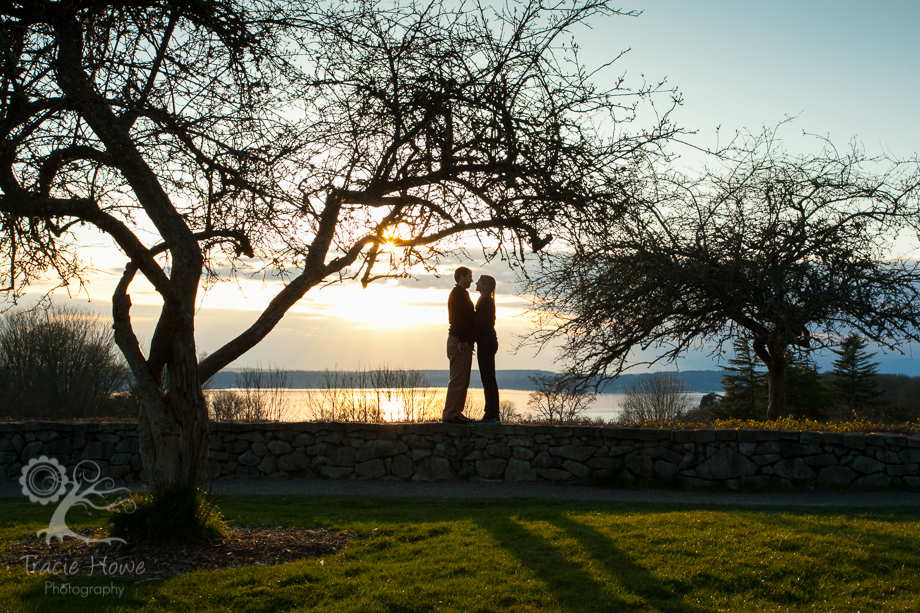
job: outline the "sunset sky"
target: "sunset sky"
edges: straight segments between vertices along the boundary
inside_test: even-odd
[[[715,146],[717,135],[725,143],[737,130],[774,126],[788,115],[798,117],[784,132],[788,150],[798,152],[802,131],[828,136],[839,146],[856,137],[870,153],[886,152],[905,159],[920,151],[920,125],[916,111],[920,95],[920,40],[915,31],[920,19],[920,2],[909,0],[880,2],[833,0],[747,2],[723,1],[633,0],[622,8],[645,10],[641,17],[597,20],[592,30],[576,30],[583,62],[595,67],[628,48],[630,52],[596,79],[602,84],[626,72],[628,84],[664,79],[681,90],[685,103],[674,115],[678,124],[699,132],[686,140],[701,147]],[[441,266],[441,279],[429,274],[416,279],[373,284],[365,290],[357,283],[311,291],[261,344],[231,366],[273,364],[290,369],[348,368],[386,364],[419,369],[445,369],[446,302],[456,261]],[[251,323],[276,292],[280,283],[259,278],[217,285],[202,299],[197,324],[199,351],[213,351]],[[499,369],[554,369],[554,352],[549,350],[535,356],[531,347],[514,352],[515,336],[529,330],[525,300],[515,295],[514,274],[504,263],[482,266],[482,256],[472,252],[474,260],[463,264],[498,278]],[[72,286],[73,302],[108,315],[110,295],[125,262],[102,234],[88,234],[93,245],[83,251],[102,272],[92,278],[86,292]],[[138,335],[149,340],[160,303],[155,293],[136,281],[131,292]],[[914,360],[879,353],[883,371],[920,375],[920,352]],[[681,369],[716,368],[704,352],[680,361]],[[37,286],[22,303],[33,302],[51,286]],[[66,290],[56,290],[55,300],[68,301]],[[689,146],[683,156],[688,165],[695,159]],[[826,369],[829,358],[818,361]]]

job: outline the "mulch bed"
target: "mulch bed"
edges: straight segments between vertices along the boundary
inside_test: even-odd
[[[160,579],[195,571],[281,564],[304,558],[319,558],[336,553],[357,537],[344,531],[335,533],[324,530],[246,525],[230,527],[228,538],[203,543],[161,542],[144,542],[127,545],[89,544],[71,538],[46,544],[44,539],[30,538],[0,549],[0,563],[9,569],[18,565],[33,573],[62,578],[75,575],[116,576],[131,578],[138,582]],[[99,538],[104,536],[102,528],[77,530],[81,535]]]

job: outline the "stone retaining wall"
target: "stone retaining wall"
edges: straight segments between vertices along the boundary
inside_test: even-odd
[[[254,478],[307,478],[405,480],[482,480],[586,482],[696,489],[718,488],[727,489],[920,489],[920,437],[885,434],[852,434],[756,430],[665,430],[648,428],[512,426],[460,426],[440,424],[383,424],[311,423],[247,424],[212,423],[208,475],[211,479]],[[123,481],[144,480],[135,423],[49,422],[0,423],[0,479],[17,480],[30,459],[43,455],[54,457],[70,469],[83,459],[97,462],[107,475]]]

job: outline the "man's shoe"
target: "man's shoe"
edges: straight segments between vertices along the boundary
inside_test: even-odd
[[[456,416],[449,419],[442,420],[443,423],[461,425],[468,425],[472,423],[472,420],[462,416]]]
[[[483,418],[474,422],[479,425],[501,425],[501,421],[500,418],[486,419],[488,418]]]

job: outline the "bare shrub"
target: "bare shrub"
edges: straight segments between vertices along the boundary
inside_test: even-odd
[[[621,405],[622,411],[619,420],[623,423],[634,423],[646,420],[657,420],[668,421],[678,419],[690,409],[691,401],[688,384],[682,377],[673,373],[665,373],[659,372],[648,376],[640,377],[626,389],[626,395]]]
[[[0,318],[0,417],[20,419],[77,419],[95,417],[119,417],[136,416],[136,412],[126,414],[136,405],[123,395],[130,382],[128,371],[115,345],[110,322],[89,311],[78,308],[54,306],[7,313]]]
[[[499,404],[499,413],[500,419],[503,424],[509,424],[520,423],[522,420],[522,416],[517,410],[517,406],[515,402],[508,400],[501,400]]]
[[[431,388],[430,382],[420,371],[387,367],[349,371],[324,371],[321,387],[307,395],[305,402],[309,412],[314,419],[326,421],[339,421],[379,423],[390,419],[394,421],[424,421],[439,417],[442,394]]]
[[[541,373],[533,377],[529,377],[537,389],[528,396],[528,408],[534,411],[550,425],[573,423],[583,419],[583,414],[596,399],[596,395],[588,391],[589,383],[561,375]]]
[[[206,391],[206,396],[212,418],[216,421],[283,421],[290,409],[289,398],[286,391],[289,384],[288,373],[280,368],[273,366],[263,369],[258,364],[256,368],[242,369],[235,377],[235,390]]]

